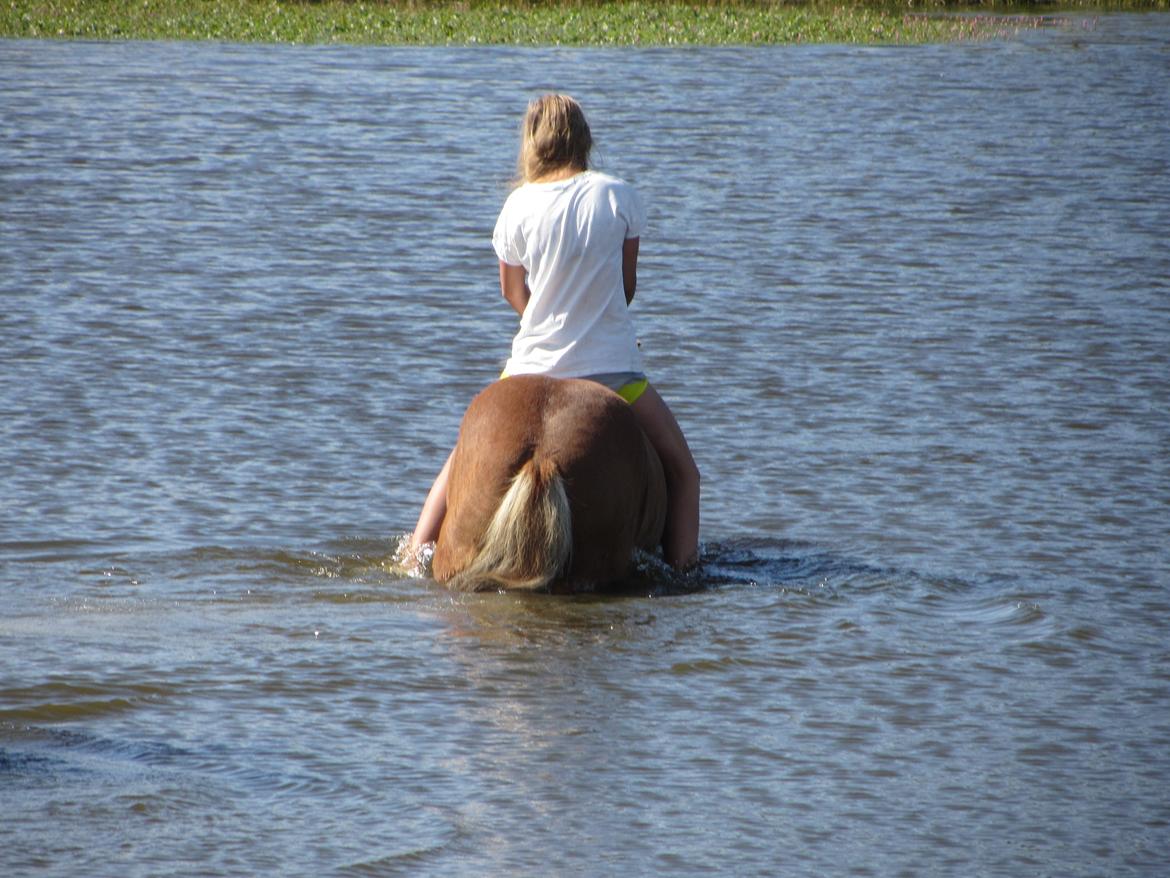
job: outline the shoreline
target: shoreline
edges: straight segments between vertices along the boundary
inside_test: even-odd
[[[1165,11],[1170,0],[958,5],[935,0],[894,2],[845,0],[789,4],[727,0],[679,2],[616,2],[512,3],[500,0],[361,2],[354,0],[117,0],[10,0],[0,5],[0,38],[127,40],[184,40],[287,44],[605,46],[647,47],[701,45],[775,45],[816,43],[898,45],[1003,39],[1025,30],[1067,25],[1078,17],[1111,12]]]

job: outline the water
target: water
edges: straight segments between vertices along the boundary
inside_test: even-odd
[[[993,44],[900,49],[833,47],[619,51],[0,42],[0,869],[5,875],[778,874],[1160,875],[1170,859],[1170,414],[1170,99],[1170,17],[1079,19]],[[626,596],[572,599],[453,595],[386,563],[455,436],[463,405],[502,365],[514,319],[499,296],[489,234],[512,172],[517,120],[527,98],[552,86],[578,94],[594,122],[602,166],[637,183],[650,209],[635,310],[651,377],[676,410],[703,472],[703,575],[681,586],[650,570]]]

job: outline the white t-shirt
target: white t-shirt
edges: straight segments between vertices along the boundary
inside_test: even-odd
[[[622,250],[625,239],[640,237],[646,223],[645,211],[635,190],[623,181],[603,173],[587,171],[564,181],[523,184],[508,196],[494,229],[493,244],[500,261],[525,267],[531,296],[523,315],[505,371],[511,375],[537,373],[560,377],[579,377],[601,373],[642,371],[642,362],[624,294],[622,270]]]

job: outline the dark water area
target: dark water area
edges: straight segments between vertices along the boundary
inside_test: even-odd
[[[1170,858],[1170,198],[1170,16],[1118,15],[1063,23],[989,44],[906,48],[800,47],[665,50],[372,48],[0,41],[0,874],[23,875],[1163,875]],[[390,564],[473,394],[499,372],[515,322],[499,293],[489,235],[512,173],[519,116],[531,95],[554,88],[577,94],[592,119],[601,166],[636,183],[650,211],[634,308],[649,372],[686,431],[704,477],[701,573],[681,583],[647,562],[623,595],[572,598],[456,595]]]

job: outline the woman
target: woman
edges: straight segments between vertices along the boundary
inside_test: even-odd
[[[530,102],[522,125],[518,185],[506,200],[493,234],[502,294],[522,318],[503,375],[535,374],[596,380],[619,393],[629,404],[662,461],[668,492],[668,508],[663,541],[664,559],[679,571],[697,563],[700,476],[682,431],[668,406],[645,377],[629,307],[635,293],[639,237],[645,225],[645,212],[635,190],[620,179],[588,169],[593,138],[579,103],[565,95],[547,95]],[[409,543],[412,555],[437,538],[446,510],[450,457],[431,488]]]

